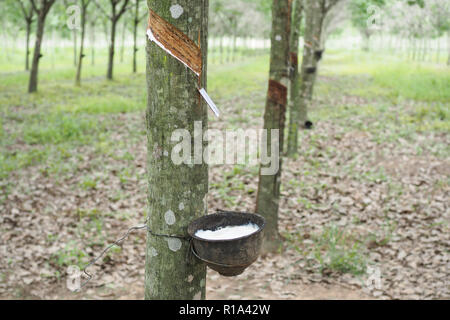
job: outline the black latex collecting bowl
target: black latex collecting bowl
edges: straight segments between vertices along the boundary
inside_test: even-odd
[[[240,274],[257,259],[261,248],[262,239],[265,220],[262,216],[252,213],[222,211],[218,213],[203,216],[191,222],[188,228],[188,233],[192,238],[192,248],[195,256],[206,263],[210,268],[225,276],[235,276]],[[215,230],[222,227],[244,225],[249,223],[256,224],[259,228],[256,232],[242,237],[222,240],[200,238],[194,234],[199,230]]]

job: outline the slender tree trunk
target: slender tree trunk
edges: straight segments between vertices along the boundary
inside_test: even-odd
[[[126,19],[124,19],[123,22],[122,32],[121,47],[120,58],[120,62],[123,63],[124,59],[124,51],[125,43]]]
[[[220,38],[220,62],[222,65],[223,61],[223,35],[221,35]]]
[[[237,43],[236,28],[234,28],[233,35],[233,45],[232,43],[233,48],[232,59],[233,62],[237,60]]]
[[[268,175],[264,175],[262,171],[267,166],[262,164],[260,168],[258,189],[256,203],[256,212],[265,217],[266,221],[262,252],[273,252],[279,249],[281,243],[278,231],[278,212],[280,192],[282,159],[281,154],[283,147],[285,115],[287,99],[288,69],[289,44],[291,11],[291,0],[274,0],[272,6],[272,20],[271,43],[269,83],[265,108],[264,121],[264,127],[267,131],[267,152],[271,155],[272,129],[279,129],[278,152],[278,171],[274,174]]]
[[[30,93],[37,91],[38,77],[38,72],[39,62],[42,56],[41,53],[41,46],[44,34],[45,18],[46,17],[44,13],[39,13],[37,19],[37,24],[36,37],[33,57],[29,80],[28,91]]]
[[[133,29],[133,73],[136,73],[137,71],[137,50],[138,52],[137,43],[137,29],[139,22],[139,1],[136,0],[135,3],[135,13]]]
[[[113,66],[114,62],[115,46],[115,38],[116,32],[117,20],[113,19],[111,22],[111,26],[110,41],[109,45],[108,64],[107,75],[107,79],[112,80],[113,78]]]
[[[437,41],[436,56],[436,63],[439,63],[440,53],[440,38],[438,34]]]
[[[91,58],[91,65],[94,66],[95,64],[95,23],[93,20],[91,23]]]
[[[75,68],[77,65],[77,30],[75,27],[73,30],[73,61]]]
[[[448,54],[447,65],[450,65],[450,31],[447,31],[447,48]]]
[[[28,71],[29,69],[29,57],[30,53],[29,46],[30,39],[31,29],[32,20],[27,20],[26,23],[26,51],[25,66],[25,70]]]
[[[310,126],[308,121],[307,112],[308,105],[312,97],[314,81],[317,70],[317,57],[318,53],[315,53],[321,51],[318,45],[319,34],[320,27],[318,26],[321,20],[320,17],[320,12],[319,3],[312,0],[305,0],[306,13],[304,43],[303,55],[300,78],[301,78],[299,104],[299,116],[301,127],[308,127]]]
[[[291,66],[290,82],[289,117],[288,144],[287,152],[288,156],[293,156],[296,154],[298,145],[298,127],[300,119],[299,118],[299,81],[298,58],[298,51],[301,21],[303,6],[303,0],[294,0],[293,5],[293,15],[290,38],[289,43],[290,41],[290,68]]]
[[[56,47],[55,42],[56,44],[55,37],[55,31],[56,30],[52,29],[50,37],[52,44],[52,50],[50,50],[51,54],[51,66],[53,70],[55,67],[56,49]]]
[[[81,31],[80,48],[79,53],[77,70],[76,77],[76,85],[80,85],[81,83],[81,79],[82,61],[85,56],[84,53],[84,41],[85,37],[86,21],[86,7],[83,2],[81,10]]]
[[[207,107],[197,91],[198,77],[193,72],[154,43],[147,41],[147,84],[148,98],[147,103],[148,179],[149,227],[153,233],[176,235],[183,237],[187,236],[187,226],[194,219],[207,213],[208,167],[206,163],[190,165],[184,164],[176,165],[171,159],[172,149],[171,134],[175,128],[187,130],[191,137],[200,136],[207,128]],[[147,248],[145,274],[145,299],[205,299],[206,266],[195,259],[187,261],[190,245],[188,240],[170,237],[156,236],[149,232],[147,236]],[[183,9],[184,18],[173,19],[170,12],[171,0],[147,0],[148,8],[183,32],[201,48],[203,68],[200,81],[202,86],[206,87],[206,74],[208,23],[208,0],[176,0]],[[194,146],[194,156],[201,156],[201,152]]]
[[[227,53],[227,60],[225,61],[230,62],[231,62],[232,49],[230,41],[230,39],[228,36],[227,41],[227,47],[226,45]]]

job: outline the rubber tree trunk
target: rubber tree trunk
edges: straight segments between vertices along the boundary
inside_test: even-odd
[[[30,74],[28,89],[28,93],[36,92],[38,83],[38,74],[39,62],[42,56],[41,53],[41,46],[43,38],[44,32],[45,20],[45,16],[43,13],[39,13],[37,18],[37,22],[36,37],[34,50],[31,69]]]
[[[136,0],[135,3],[135,15],[133,23],[133,73],[136,73],[137,71],[137,50],[138,52],[137,43],[137,29],[139,22],[139,1]]]
[[[290,62],[290,83],[289,116],[288,144],[287,151],[288,156],[292,157],[296,154],[298,145],[299,113],[299,81],[298,58],[298,53],[300,30],[303,6],[303,0],[294,0],[293,5],[293,10],[290,40],[290,52],[289,56]]]
[[[91,35],[90,39],[91,45],[91,65],[94,66],[95,64],[95,21],[91,21]]]
[[[123,63],[124,59],[125,40],[126,26],[126,19],[122,20],[124,21],[122,28],[121,48],[120,55],[120,62]]]
[[[81,8],[81,32],[80,47],[78,61],[76,77],[76,85],[80,85],[81,83],[81,79],[82,61],[85,56],[84,53],[84,45],[86,26],[86,12],[87,6],[86,6],[83,1]]]
[[[308,120],[307,113],[308,106],[312,98],[314,84],[317,71],[317,66],[323,51],[320,45],[320,41],[321,29],[324,16],[320,8],[319,3],[313,0],[305,0],[306,13],[304,43],[304,45],[300,79],[301,77],[299,104],[299,114],[300,124],[304,127],[308,128],[311,124]]]
[[[222,64],[224,60],[223,57],[223,38],[224,38],[222,34],[220,37],[220,44],[219,48],[220,54],[219,53],[220,57],[220,63]]]
[[[278,154],[278,171],[272,175],[262,175],[262,164],[260,168],[259,180],[256,203],[256,212],[265,217],[266,221],[262,250],[264,253],[277,251],[281,243],[278,231],[278,212],[280,192],[281,176],[281,168],[282,160],[281,153],[283,149],[284,128],[287,98],[288,70],[289,41],[290,31],[291,9],[291,0],[274,0],[272,4],[272,19],[271,42],[269,83],[266,101],[264,119],[264,127],[267,131],[267,153],[271,154],[272,129],[279,129]]]
[[[436,45],[436,63],[439,63],[440,47],[440,38],[438,34]]]
[[[27,20],[26,23],[26,51],[25,66],[25,70],[28,71],[29,69],[29,57],[30,53],[29,46],[30,39],[31,29],[32,20]]]
[[[107,79],[112,80],[113,78],[113,67],[114,63],[115,45],[115,40],[116,32],[117,20],[112,18],[111,23],[111,28],[110,39],[108,55]]]
[[[447,48],[448,52],[447,65],[450,65],[450,31],[447,31]]]
[[[147,164],[148,179],[149,227],[153,233],[186,236],[189,222],[207,213],[208,169],[207,163],[176,165],[171,159],[172,149],[174,145],[171,141],[171,134],[176,128],[186,130],[193,138],[195,133],[201,139],[200,129],[203,133],[207,128],[207,107],[197,91],[198,77],[193,72],[154,43],[147,40],[146,54],[147,58],[147,68],[146,72],[148,97],[146,118],[147,122],[148,153]],[[195,259],[186,261],[191,246],[188,240],[153,235],[150,231],[147,235],[147,244],[145,274],[145,299],[205,299],[206,266]],[[148,8],[183,32],[201,47],[203,64],[201,86],[206,87],[206,74],[208,19],[208,0],[178,0],[177,4],[183,8],[183,14],[176,19],[171,16],[170,8],[174,3],[170,0],[147,0]]]
[[[75,68],[77,65],[77,30],[75,27],[73,30],[73,61]]]

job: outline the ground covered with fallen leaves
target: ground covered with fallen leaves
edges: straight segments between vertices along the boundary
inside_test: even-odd
[[[310,114],[315,127],[300,133],[298,157],[283,160],[279,230],[285,243],[277,254],[263,256],[239,277],[225,278],[208,269],[207,299],[410,299],[450,299],[449,162],[449,102],[436,99],[410,98],[378,83],[371,73],[342,71],[349,62],[337,53],[327,53],[320,71],[314,101]],[[89,270],[95,277],[81,293],[71,293],[66,286],[68,265],[83,266],[106,246],[124,234],[129,227],[144,223],[146,213],[146,142],[144,121],[145,75],[125,76],[111,84],[95,77],[87,79],[82,89],[74,89],[71,79],[52,82],[42,86],[38,95],[32,98],[23,95],[24,87],[5,86],[0,90],[2,103],[0,209],[0,298],[85,299],[142,299],[144,290],[145,231],[135,231],[120,247],[112,250]],[[210,93],[223,113],[219,119],[210,118],[211,129],[261,128],[267,82],[267,55],[240,61],[228,66],[210,67]],[[254,211],[258,168],[241,165],[216,165],[210,167],[209,212],[219,209]],[[102,109],[99,89],[118,96],[121,100],[112,107]],[[380,284],[366,281],[377,272],[380,276]],[[82,91],[86,100],[74,102]],[[121,108],[120,101],[126,104],[139,107]]]

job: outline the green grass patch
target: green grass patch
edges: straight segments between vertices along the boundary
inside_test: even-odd
[[[69,141],[75,141],[83,143],[87,143],[92,137],[94,133],[98,133],[100,129],[98,121],[94,118],[80,117],[75,117],[72,115],[61,113],[52,113],[47,116],[39,117],[30,121],[30,123],[24,127],[23,136],[25,142],[29,144],[56,144]]]
[[[57,107],[57,110],[64,111],[68,111],[76,113],[101,114],[106,113],[123,113],[132,112],[140,110],[144,110],[145,106],[145,102],[130,98],[109,93],[109,94],[101,96],[81,97],[75,101],[69,104],[65,104],[61,106]]]
[[[313,241],[316,243],[312,253],[314,257],[320,264],[322,271],[328,269],[344,273],[350,273],[355,275],[359,275],[365,273],[367,265],[367,259],[364,253],[363,245],[344,229],[332,225],[325,228],[320,234],[313,236]]]

